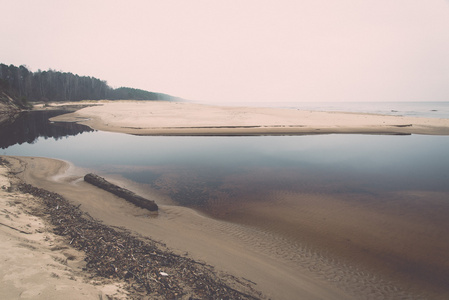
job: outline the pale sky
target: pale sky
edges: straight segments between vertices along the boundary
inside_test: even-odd
[[[160,92],[202,102],[255,101],[449,101],[449,0],[237,0],[128,0],[124,1],[104,0],[77,0],[72,1],[50,0],[0,0],[0,63],[26,65],[33,71],[51,69],[96,77],[106,81],[113,87],[126,86]]]

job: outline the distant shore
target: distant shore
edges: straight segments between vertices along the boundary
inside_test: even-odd
[[[52,118],[52,121],[77,122],[98,130],[125,133],[137,135],[295,135],[344,133],[375,134],[414,134],[449,135],[449,119],[424,118],[355,113],[304,111],[295,109],[244,107],[223,107],[181,102],[151,101],[99,101],[94,106],[83,108],[73,113]]]

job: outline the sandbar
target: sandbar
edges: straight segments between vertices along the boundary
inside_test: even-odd
[[[234,107],[216,106],[184,102],[150,101],[99,101],[90,106],[72,113],[52,118],[52,121],[62,121],[77,122],[99,130],[125,133],[139,135],[292,135],[315,134],[348,133],[373,134],[422,134],[449,135],[449,119],[410,117],[371,114],[315,111],[309,111],[294,109],[246,107]]]

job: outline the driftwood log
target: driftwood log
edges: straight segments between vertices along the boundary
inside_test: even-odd
[[[84,176],[84,181],[96,186],[126,200],[131,203],[139,207],[146,209],[150,211],[158,211],[158,206],[154,201],[146,199],[142,197],[137,195],[131,191],[127,190],[109,182],[105,179],[95,174],[90,173]]]

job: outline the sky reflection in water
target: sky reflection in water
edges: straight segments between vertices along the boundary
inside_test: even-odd
[[[166,190],[176,200],[184,205],[200,205],[224,190],[237,197],[253,192],[261,193],[279,189],[310,192],[360,192],[373,193],[386,191],[405,190],[449,191],[449,158],[447,151],[449,144],[449,137],[415,135],[403,136],[351,135],[275,136],[235,137],[187,137],[139,136],[102,132],[85,132],[76,136],[71,136],[57,140],[40,138],[33,144],[14,145],[1,152],[10,155],[40,156],[64,159],[72,162],[76,165],[96,170],[101,173],[116,173],[135,181],[151,184],[155,187]],[[168,190],[167,185],[173,186]]]

